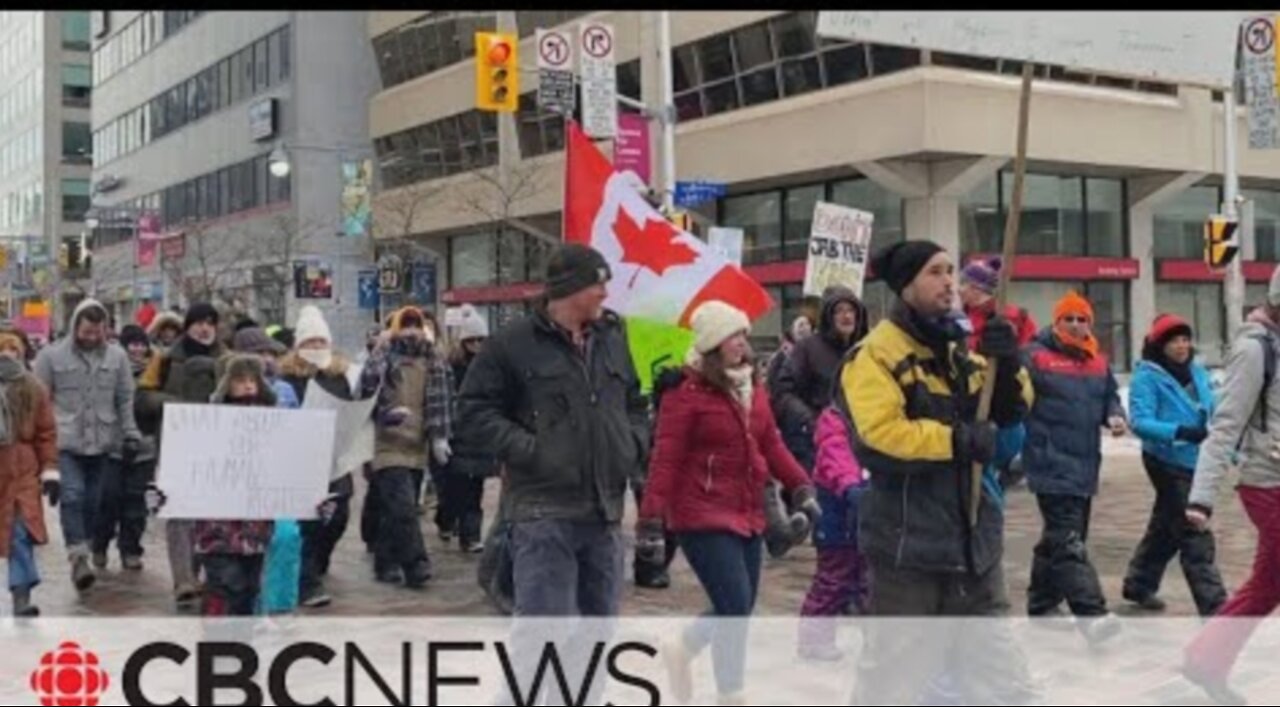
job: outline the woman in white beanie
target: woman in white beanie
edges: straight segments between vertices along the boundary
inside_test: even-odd
[[[744,313],[720,301],[703,304],[691,319],[696,341],[686,363],[685,382],[665,396],[657,422],[656,440],[641,514],[638,543],[660,554],[666,527],[675,532],[713,607],[708,616],[694,624],[666,652],[676,699],[688,704],[692,689],[690,667],[693,657],[710,644],[714,655],[720,704],[747,704],[742,696],[746,636],[744,619],[753,612],[758,593],[763,553],[765,486],[772,475],[791,492],[794,504],[812,525],[821,515],[808,475],[787,449],[775,421],[766,391],[756,376],[748,340],[750,322]],[[715,618],[738,618],[719,622]]]
[[[295,348],[280,361],[280,377],[292,387],[300,402],[304,403],[312,380],[325,392],[339,399],[348,401],[355,400],[355,392],[350,382],[350,370],[354,365],[347,357],[334,351],[330,328],[321,310],[309,304],[301,309],[294,331]],[[336,512],[329,524],[309,520],[301,524],[303,540],[300,603],[306,608],[322,608],[333,602],[325,590],[323,578],[327,575],[332,554],[346,531],[350,518],[350,501],[354,493],[353,475],[349,472],[331,483],[330,492],[336,503]]]

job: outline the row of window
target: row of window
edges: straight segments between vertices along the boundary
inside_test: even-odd
[[[162,42],[202,15],[205,11],[147,11],[140,13],[119,31],[100,44],[93,52],[93,85],[98,86],[132,64],[151,51]]]
[[[291,74],[291,45],[288,24],[247,45],[237,52],[213,64],[197,74],[160,93],[145,104],[127,112],[104,125],[94,133],[94,150],[95,164],[101,167],[187,125],[287,82]]]
[[[373,43],[384,88],[389,88],[456,64],[475,55],[474,33],[479,32],[491,32],[497,30],[497,14],[491,11],[435,11],[374,38]],[[537,29],[555,27],[587,13],[582,11],[518,11],[516,17],[521,38],[533,35]]]
[[[1199,259],[1203,257],[1203,225],[1207,215],[1220,212],[1223,199],[1222,188],[1215,186],[1197,186],[1188,189],[1156,212],[1154,221],[1155,259]],[[1255,237],[1257,248],[1257,260],[1268,262],[1280,262],[1280,191],[1242,189],[1240,194],[1251,202],[1254,210]]]
[[[548,258],[553,248],[549,243],[511,228],[488,228],[449,239],[450,288],[459,288],[515,284],[538,281],[544,278]],[[536,219],[538,227],[552,234],[560,234],[559,216]]]
[[[63,121],[62,126],[62,162],[69,164],[92,164],[92,157],[91,126],[86,123]]]
[[[1018,245],[1020,254],[1122,258],[1128,256],[1127,182],[1121,179],[1035,174],[1027,174]],[[960,209],[962,249],[969,253],[992,253],[1001,251],[1008,207],[1012,197],[1013,177],[1012,172],[1003,172],[962,199]]]
[[[1050,65],[1035,65],[1033,73],[1039,79],[1167,95],[1178,95],[1178,88],[1176,84],[1146,81],[1129,78],[1077,71],[1062,66]],[[997,59],[933,51],[928,58],[930,65],[947,66],[969,70],[1020,76],[1025,62],[1012,59]]]
[[[0,228],[8,232],[13,232],[39,220],[42,214],[43,188],[41,180],[37,179],[26,184],[10,190],[0,195]]]
[[[8,88],[0,97],[0,132],[6,132],[11,124],[28,116],[33,113],[38,113],[42,111],[43,90],[40,71],[33,70]]]
[[[60,22],[63,48],[67,50],[87,52],[91,50],[91,24],[90,13],[86,11],[61,11]]]
[[[0,146],[0,179],[4,179],[14,174],[28,170],[33,165],[39,164],[42,153],[43,125],[37,124],[29,129],[14,136]]]
[[[417,182],[441,178],[496,164],[498,159],[497,124],[495,114],[473,110],[386,136],[375,141],[384,187],[393,188]],[[536,93],[526,93],[521,96],[517,122],[522,157],[529,158],[562,150],[565,144],[564,116],[541,110],[537,104]],[[619,92],[624,95],[638,96],[640,91],[640,71],[639,60],[618,66]]]
[[[273,204],[291,200],[291,177],[280,178],[270,174],[267,153],[256,157],[194,178],[124,204],[132,212],[147,211],[158,213],[165,228],[172,229],[184,225],[223,217]],[[132,228],[99,228],[95,233],[95,242],[100,248],[132,238]]]
[[[64,221],[77,222],[83,221],[91,205],[90,181],[86,179],[75,179],[65,178],[60,181],[62,204],[62,217]]]
[[[38,65],[42,56],[43,45],[39,19],[42,13],[27,11],[20,14],[9,27],[0,32],[0,76],[9,76],[26,66]]]

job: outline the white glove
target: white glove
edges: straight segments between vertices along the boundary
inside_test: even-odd
[[[451,447],[448,440],[442,439],[433,442],[432,448],[434,459],[442,466],[447,465],[453,455]]]

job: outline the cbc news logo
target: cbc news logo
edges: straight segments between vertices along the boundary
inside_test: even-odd
[[[88,706],[97,707],[110,684],[109,675],[101,666],[97,655],[74,642],[64,642],[55,650],[44,655],[39,666],[31,675],[30,686],[44,707]]]

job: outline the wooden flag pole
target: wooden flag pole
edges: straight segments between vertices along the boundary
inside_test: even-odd
[[[1007,218],[1003,244],[1003,262],[996,297],[996,314],[1002,317],[1007,307],[1010,287],[1014,270],[1024,192],[1028,142],[1030,108],[1035,65],[1029,62],[1023,65],[1014,171],[1014,182],[1010,207]],[[980,423],[990,420],[1000,361],[989,361],[977,418]],[[981,503],[985,464],[975,463],[972,470],[970,511],[969,518],[971,528],[977,528]]]

